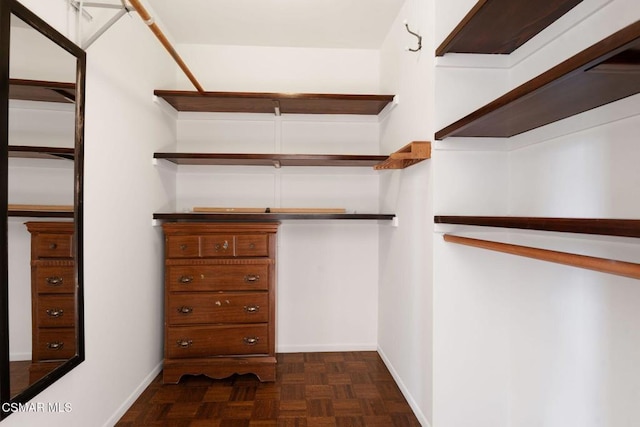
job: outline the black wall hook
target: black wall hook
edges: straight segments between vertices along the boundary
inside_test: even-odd
[[[418,39],[418,45],[416,49],[407,47],[406,48],[407,51],[416,52],[422,49],[422,36],[414,32],[410,29],[408,24],[406,20],[404,23],[407,31]]]

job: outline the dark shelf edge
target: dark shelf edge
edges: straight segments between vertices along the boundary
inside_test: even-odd
[[[23,210],[8,210],[8,216],[11,217],[40,218],[65,218],[74,219],[74,211],[45,211]]]
[[[9,145],[8,150],[10,157],[16,157],[31,158],[36,157],[37,154],[43,154],[42,158],[46,158],[69,160],[74,160],[75,156],[75,148],[59,147],[33,146]],[[22,153],[26,154],[23,156],[19,155]],[[49,157],[45,157],[44,155],[51,156]]]
[[[450,52],[450,46],[454,44],[456,40],[462,36],[465,28],[485,5],[488,0],[478,0],[478,1],[441,43],[436,49],[435,54],[438,57],[444,56],[445,54]]]
[[[275,213],[238,213],[234,214],[198,213],[188,213],[154,213],[152,219],[170,221],[198,221],[221,222],[243,222],[266,221],[295,220],[393,220],[396,214],[297,214]]]
[[[362,167],[373,166],[386,160],[389,156],[381,155],[354,155],[332,154],[281,154],[277,153],[269,154],[225,153],[186,153],[156,152],[153,157],[181,165],[237,165],[260,166],[274,166],[274,162],[279,166],[345,166]]]
[[[599,235],[640,238],[640,220],[630,219],[571,218],[547,217],[521,217],[499,216],[434,216],[434,222],[438,224],[449,224],[479,226],[505,228],[534,230]]]
[[[182,90],[172,90],[156,89],[153,94],[160,97],[171,96],[202,98],[234,98],[257,99],[266,99],[313,100],[334,100],[357,101],[384,101],[389,102],[393,101],[394,95],[378,94],[343,94],[321,93],[289,93],[267,92],[232,92],[212,91],[202,92]]]

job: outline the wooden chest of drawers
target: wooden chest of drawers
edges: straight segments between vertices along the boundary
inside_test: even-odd
[[[73,242],[74,222],[26,222],[26,226],[31,235],[31,273],[32,317],[32,360],[30,381],[34,381],[64,361],[76,354],[76,315],[75,311],[76,279]]]
[[[276,362],[275,351],[275,298],[276,234],[279,223],[165,223],[163,227],[165,235],[165,350],[163,376],[164,383],[177,383],[184,374],[203,374],[213,378],[223,378],[235,374],[253,373],[262,381],[275,381]]]

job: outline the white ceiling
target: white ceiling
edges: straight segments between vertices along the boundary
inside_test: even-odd
[[[378,49],[405,0],[146,0],[146,4],[156,13],[156,17],[175,43],[262,46],[331,48]]]

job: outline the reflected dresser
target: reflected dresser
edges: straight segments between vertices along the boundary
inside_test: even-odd
[[[165,333],[163,383],[177,383],[184,374],[201,374],[214,378],[223,378],[236,374],[253,373],[262,381],[274,381],[276,372],[275,333],[276,236],[279,223],[216,223],[163,223],[165,239]]]
[[[32,363],[30,369],[30,383],[35,381],[62,363],[76,354],[76,318],[75,311],[76,277],[74,257],[74,222],[38,222],[34,221],[24,223],[31,235],[31,279],[32,323]]]

